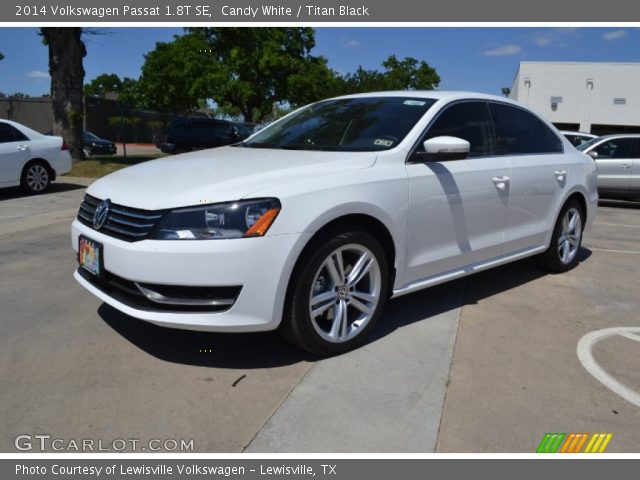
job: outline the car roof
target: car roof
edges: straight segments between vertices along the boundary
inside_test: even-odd
[[[379,97],[402,97],[425,98],[437,100],[445,100],[449,101],[454,100],[471,99],[492,100],[522,106],[522,104],[503,96],[493,95],[475,92],[465,91],[451,91],[429,90],[406,90],[402,91],[384,91],[364,93],[355,94],[340,96],[334,98],[356,98]]]
[[[573,135],[587,136],[589,137],[596,138],[599,136],[597,135],[585,132],[574,131],[560,130],[560,133],[564,134]]]
[[[605,135],[598,137],[600,141],[601,140],[605,140],[615,138],[640,138],[640,133],[636,133],[638,134],[611,134]]]

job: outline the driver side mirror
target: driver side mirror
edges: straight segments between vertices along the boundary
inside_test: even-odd
[[[592,150],[587,153],[588,157],[589,155],[592,159],[596,160],[598,157],[598,153],[594,150]]]
[[[461,160],[467,158],[470,150],[470,143],[463,139],[457,137],[447,136],[439,136],[427,140],[423,142],[424,151],[415,151],[414,158],[416,162],[433,161],[444,161]]]

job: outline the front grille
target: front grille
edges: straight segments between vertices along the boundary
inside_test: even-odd
[[[98,277],[88,272],[83,267],[78,267],[77,271],[84,279],[109,296],[130,307],[140,310],[155,312],[207,312],[212,313],[223,312],[232,307],[241,291],[242,286],[200,287],[193,287],[151,284],[140,284],[155,291],[160,290],[174,300],[211,299],[220,299],[219,305],[204,305],[184,303],[160,303],[151,299],[144,295],[135,282],[130,281],[104,270],[103,277]]]
[[[119,239],[131,242],[142,240],[147,238],[158,222],[163,217],[164,212],[160,211],[153,211],[137,209],[112,203],[109,212],[107,219],[100,231],[105,234]],[[103,201],[90,195],[86,194],[80,207],[77,218],[81,223],[93,229],[93,218],[96,208]]]

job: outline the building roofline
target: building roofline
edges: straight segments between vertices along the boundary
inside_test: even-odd
[[[554,64],[577,65],[627,65],[640,66],[640,62],[605,62],[583,61],[520,61],[518,65],[529,64]]]

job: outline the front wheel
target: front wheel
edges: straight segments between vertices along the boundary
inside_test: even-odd
[[[86,146],[84,147],[83,148],[83,154],[85,159],[86,159],[92,156],[93,153],[91,148],[87,146]]]
[[[549,248],[538,257],[539,263],[545,268],[553,272],[559,273],[567,271],[575,267],[578,262],[578,252],[581,246],[584,222],[584,214],[580,205],[577,201],[572,199],[568,201],[562,209],[555,225]]]
[[[384,306],[389,286],[389,269],[386,255],[379,242],[365,230],[353,229],[334,233],[313,244],[319,247],[301,258],[293,275],[281,329],[282,333],[296,345],[316,355],[332,355],[350,350],[361,344],[373,328]]]

